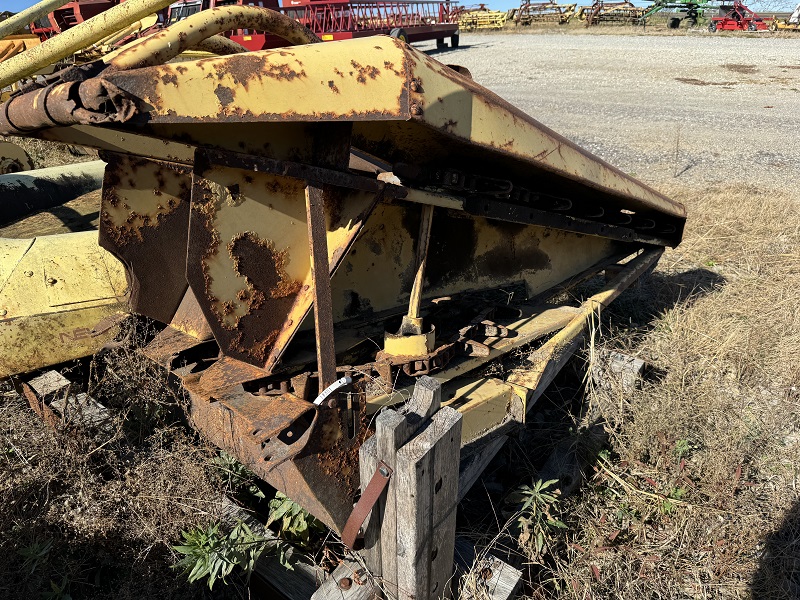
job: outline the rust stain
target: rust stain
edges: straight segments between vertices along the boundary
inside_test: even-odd
[[[220,85],[215,89],[215,94],[219,100],[221,105],[225,107],[234,102],[234,93],[232,89],[226,86]]]
[[[368,78],[373,80],[381,74],[377,67],[370,65],[363,66],[355,60],[351,60],[350,62],[352,66],[358,73],[356,76],[356,80],[360,83],[365,84]]]

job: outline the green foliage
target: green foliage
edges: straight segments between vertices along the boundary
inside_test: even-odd
[[[68,592],[71,583],[68,577],[65,576],[59,585],[52,580],[50,580],[50,591],[42,594],[43,600],[72,600],[71,596]]]
[[[514,515],[519,533],[518,539],[521,546],[528,549],[532,558],[538,560],[547,553],[549,539],[557,529],[566,529],[566,525],[552,513],[557,505],[560,490],[551,488],[556,484],[557,480],[544,481],[538,480],[532,486],[524,485],[520,486],[506,498],[506,503],[517,508]]]
[[[211,460],[226,483],[227,487],[235,493],[241,492],[245,492],[255,498],[261,499],[265,499],[265,495],[255,482],[255,475],[243,465],[233,456],[221,450],[220,455]]]
[[[688,440],[684,439],[678,439],[675,444],[675,453],[679,459],[686,457],[690,452],[692,448]]]
[[[675,500],[679,501],[683,499],[688,491],[684,488],[673,488],[670,492],[667,498],[663,500],[660,509],[661,513],[665,515],[671,515],[677,507],[678,502],[672,502]]]
[[[253,533],[243,521],[239,520],[234,528],[227,534],[220,532],[220,524],[210,524],[204,528],[198,527],[182,532],[184,544],[172,548],[185,556],[174,566],[188,574],[188,581],[192,583],[207,577],[209,588],[213,589],[214,584],[218,579],[223,581],[237,566],[241,567],[249,578],[259,557],[267,548],[269,540]]]
[[[32,574],[38,569],[41,564],[47,561],[48,556],[53,544],[53,539],[49,538],[45,540],[37,540],[25,547],[16,551],[23,559],[23,569]]]
[[[279,491],[275,498],[269,502],[269,518],[266,526],[277,523],[279,528],[278,532],[280,537],[304,550],[309,549],[312,539],[310,535],[314,532],[323,533],[326,527],[299,505]]]

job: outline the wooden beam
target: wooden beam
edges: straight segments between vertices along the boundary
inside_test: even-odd
[[[447,597],[453,570],[454,539],[462,415],[453,409],[444,406],[433,417],[430,423],[414,438],[397,452],[397,462],[395,474],[398,493],[396,497],[397,529],[397,599],[409,600]]]

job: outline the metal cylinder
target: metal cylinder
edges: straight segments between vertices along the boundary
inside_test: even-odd
[[[35,212],[61,205],[82,195],[101,188],[106,162],[98,160],[94,161],[28,171],[0,176],[0,226],[6,225]]]
[[[127,1],[93,17],[35,47],[28,50],[0,64],[0,88],[18,81],[74,53],[91,45],[141,19],[168,6],[172,0],[127,0]]]
[[[268,32],[284,39],[292,45],[317,43],[321,41],[315,34],[287,15],[265,8],[250,6],[232,5],[205,10],[194,14],[162,31],[159,35],[150,36],[127,46],[118,53],[108,55],[103,59],[111,68],[121,70],[140,68],[162,64],[186,50],[194,48],[215,34],[237,29],[249,29]]]
[[[18,32],[22,30],[28,25],[45,15],[66,4],[68,0],[42,0],[42,1],[16,14],[0,23],[0,39]]]

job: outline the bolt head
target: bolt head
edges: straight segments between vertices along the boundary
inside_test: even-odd
[[[345,578],[340,579],[338,583],[339,588],[345,590],[347,590],[351,588],[352,584],[352,579],[348,577],[343,577]]]
[[[7,315],[8,311],[5,309],[0,309],[0,317],[5,316]]]
[[[24,275],[27,277],[32,277],[33,275],[33,271],[27,270],[28,271],[24,271]]]

